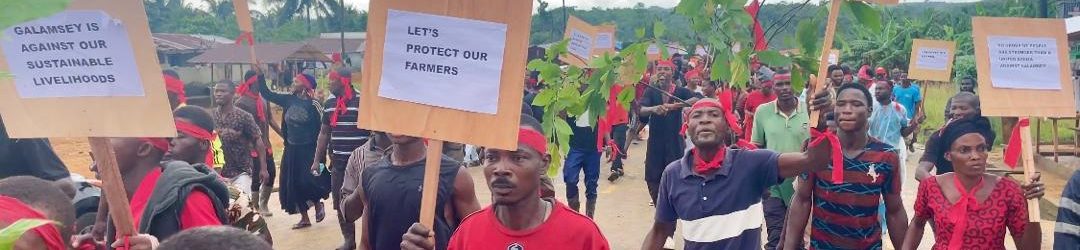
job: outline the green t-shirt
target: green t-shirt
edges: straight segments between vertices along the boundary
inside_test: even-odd
[[[783,153],[801,152],[805,141],[810,138],[808,113],[804,105],[799,105],[794,113],[789,116],[779,111],[776,101],[760,105],[755,113],[751,141],[756,144],[766,146],[763,148]],[[789,204],[794,191],[793,184],[793,178],[788,178],[783,182],[770,188],[770,194],[774,197],[779,197],[784,201],[785,205]]]

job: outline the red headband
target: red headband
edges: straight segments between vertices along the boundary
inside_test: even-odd
[[[212,131],[209,131],[195,124],[179,120],[175,120],[175,125],[178,131],[187,135],[201,140],[205,140],[209,142],[212,142],[216,136]],[[206,155],[205,163],[209,166],[213,166],[214,160],[214,155],[212,149],[212,147],[208,147]]]
[[[0,221],[8,223],[14,223],[21,219],[35,219],[50,220],[40,212],[15,198],[0,195],[0,211],[5,211],[0,214]],[[50,224],[46,224],[30,229],[35,233],[44,241],[49,250],[62,250],[67,248],[64,245],[64,241],[57,227]]]
[[[790,82],[791,80],[791,75],[789,74],[777,74],[773,76],[773,82]]]
[[[518,135],[518,140],[520,144],[523,144],[527,147],[536,151],[540,154],[543,155],[547,153],[547,140],[545,136],[539,132],[535,130],[528,128],[520,128]]]
[[[163,138],[154,138],[144,137],[139,139],[142,140],[142,141],[152,145],[153,147],[158,149],[164,152],[164,151],[168,151],[169,147],[169,141]]]
[[[675,64],[670,60],[659,60],[658,59],[656,67],[662,66],[666,66],[668,67],[675,68]]]
[[[700,100],[693,105],[686,114],[682,128],[680,131],[680,135],[685,135],[689,122],[689,117],[692,112],[696,110],[708,107],[717,108],[722,110],[724,117],[725,121],[728,125],[730,129],[736,133],[736,135],[741,135],[742,128],[739,126],[738,119],[734,115],[729,108],[724,107],[718,100],[709,98]]]
[[[338,117],[348,111],[348,102],[354,98],[353,89],[349,78],[342,76],[335,71],[330,71],[328,78],[332,81],[336,79],[339,83],[343,85],[344,93],[341,95],[336,97],[336,101],[335,110],[331,115],[330,120],[330,126],[336,128]]]
[[[256,103],[257,114],[256,115],[260,121],[266,122],[265,105],[263,102],[260,94],[252,91],[251,87],[258,83],[258,75],[254,75],[249,78],[242,84],[237,87],[236,92],[241,95],[250,97],[254,99]]]
[[[184,87],[184,83],[180,80],[170,75],[163,74],[164,79],[166,88],[167,91],[176,95],[179,102],[182,103],[186,103],[186,96]]]
[[[701,73],[698,69],[694,69],[689,71],[684,74],[684,79],[686,79],[688,80],[695,77],[701,77]]]

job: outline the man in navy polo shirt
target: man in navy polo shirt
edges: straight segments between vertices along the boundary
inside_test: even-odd
[[[661,179],[656,206],[657,211],[654,225],[646,237],[642,249],[661,249],[665,240],[674,233],[677,219],[683,223],[684,249],[761,249],[761,227],[764,215],[762,204],[762,192],[786,179],[811,170],[824,169],[830,159],[831,147],[829,142],[813,143],[806,152],[782,154],[767,150],[745,150],[735,147],[727,147],[735,144],[729,124],[737,122],[732,112],[714,99],[707,99],[697,102],[691,107],[686,119],[687,133],[695,147],[678,160],[668,165]],[[813,109],[825,112],[832,109],[827,91],[815,95]],[[818,127],[824,128],[824,119],[819,119],[822,123]]]

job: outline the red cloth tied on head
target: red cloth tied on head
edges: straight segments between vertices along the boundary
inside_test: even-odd
[[[738,120],[732,112],[730,108],[723,106],[717,99],[706,98],[708,99],[702,99],[697,102],[685,113],[683,126],[680,130],[680,135],[686,135],[688,127],[690,114],[698,109],[709,107],[718,108],[722,110],[725,122],[727,123],[730,130],[736,133],[737,136],[741,136],[741,132],[742,130],[738,122]]]
[[[184,82],[172,76],[163,74],[164,79],[167,92],[175,94],[179,103],[186,103],[186,96],[184,86]]]
[[[664,66],[669,67],[673,69],[675,68],[675,64],[669,59],[670,60],[658,60],[656,65],[657,67]]]
[[[887,75],[887,73],[886,69],[882,67],[879,67],[875,69],[875,74],[876,76],[880,76]]]
[[[810,129],[811,137],[811,141],[808,145],[809,147],[813,147],[823,142],[827,141],[830,143],[831,151],[830,157],[832,166],[831,179],[834,184],[838,184],[843,183],[844,161],[839,139],[836,134],[830,131],[821,132],[816,129]]]
[[[1023,143],[1020,135],[1021,129],[1028,129],[1030,125],[1030,120],[1027,118],[1023,118],[1013,127],[1008,143],[1005,148],[1003,162],[1011,168],[1016,168],[1019,159],[1022,151]]]
[[[354,92],[349,78],[342,76],[335,71],[330,71],[328,77],[331,81],[338,80],[343,86],[344,92],[340,96],[336,96],[336,100],[335,109],[330,118],[330,127],[336,127],[338,118],[341,114],[347,112],[348,107],[348,102],[354,98]]]
[[[786,73],[784,74],[777,74],[773,76],[773,82],[790,82],[791,80],[791,75]]]
[[[254,99],[256,103],[257,114],[256,115],[259,121],[266,122],[265,105],[260,94],[256,92],[251,87],[258,82],[258,75],[254,75],[249,78],[243,83],[237,87],[236,92],[241,95],[250,97]]]
[[[156,138],[142,137],[144,138],[140,138],[140,140],[149,144],[150,144],[155,148],[160,150],[164,152],[169,150],[169,141],[163,138]]]
[[[44,215],[35,209],[15,198],[6,196],[0,196],[0,211],[0,222],[9,223],[14,223],[21,219],[33,219],[50,220]],[[43,241],[49,250],[61,250],[66,249],[65,242],[60,233],[57,227],[50,224],[45,224],[32,229],[29,231],[36,233]]]
[[[524,145],[529,148],[536,151],[540,154],[543,155],[547,153],[547,140],[545,136],[539,132],[533,129],[529,128],[519,128],[518,137],[519,143]]]
[[[698,77],[698,78],[702,77],[701,75],[701,71],[697,70],[699,69],[694,69],[689,71],[684,74],[684,79],[686,79],[688,80],[692,78]]]
[[[174,120],[176,127],[178,131],[187,135],[201,140],[206,140],[209,144],[213,141],[216,136],[212,131],[209,131],[195,124],[179,120]],[[214,158],[213,151],[212,147],[208,147],[206,155],[205,162],[208,166],[213,166],[214,162]]]

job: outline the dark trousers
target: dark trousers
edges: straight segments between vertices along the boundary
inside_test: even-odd
[[[764,249],[769,250],[779,249],[781,245],[782,240],[781,236],[785,225],[785,220],[788,207],[783,203],[782,199],[775,197],[770,197],[763,199],[764,215],[767,232],[767,242],[765,245]]]
[[[269,176],[270,183],[266,183],[265,185],[272,188],[273,186],[273,180],[275,180],[277,171],[276,168],[275,163],[271,154],[266,154],[266,161],[267,169]],[[252,179],[251,190],[255,192],[260,191],[262,185],[261,180],[259,176],[258,164],[253,164],[252,175]],[[251,162],[258,162],[258,157],[253,157]]]
[[[655,204],[657,199],[659,186],[659,182],[651,182],[647,181],[647,185],[651,200],[653,204]]]
[[[563,169],[564,182],[566,183],[566,190],[567,200],[578,200],[579,190],[578,185],[580,173],[584,172],[586,194],[586,198],[590,200],[597,198],[597,194],[599,175],[600,153],[595,150],[571,149],[567,155]]]
[[[622,124],[613,126],[611,135],[613,139],[617,145],[621,154],[611,156],[614,158],[612,162],[611,169],[612,171],[619,170],[623,170],[623,161],[626,157],[627,149],[627,143],[626,139],[629,128],[628,124]]]
[[[340,209],[343,197],[341,189],[345,178],[346,161],[332,161],[331,166],[331,193],[333,201],[334,209],[337,210],[337,215],[339,226],[343,236],[347,243],[351,243],[355,244],[355,222],[345,219],[344,214]]]

